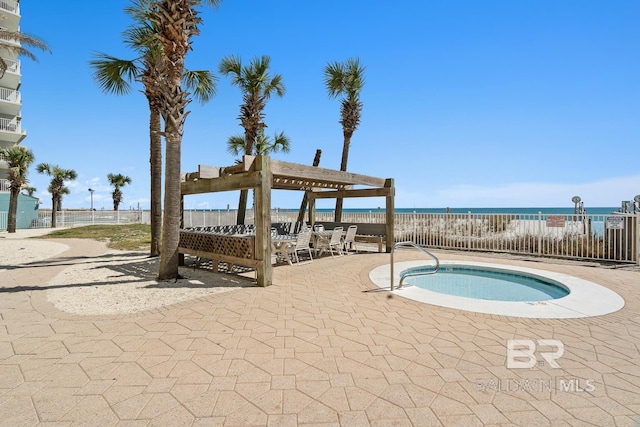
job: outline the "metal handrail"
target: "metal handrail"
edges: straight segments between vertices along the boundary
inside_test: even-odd
[[[430,274],[434,274],[438,271],[439,267],[439,259],[433,254],[424,248],[418,245],[411,241],[406,241],[402,242],[396,242],[392,247],[390,254],[390,288],[392,292],[394,289],[394,260],[393,255],[396,247],[403,246],[411,246],[423,252],[431,257],[435,260],[435,267],[433,271],[419,272],[413,273],[409,273],[401,277],[398,287],[400,289],[405,278],[414,276]]]

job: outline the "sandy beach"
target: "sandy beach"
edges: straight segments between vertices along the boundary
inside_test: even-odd
[[[34,230],[19,230],[15,233],[0,232],[0,251],[3,255],[0,267],[0,275],[8,269],[28,269],[62,261],[69,265],[49,281],[46,292],[47,300],[59,310],[78,315],[107,315],[136,313],[155,309],[217,293],[233,291],[247,286],[254,286],[250,276],[212,274],[210,271],[186,266],[180,268],[181,279],[174,281],[156,281],[159,258],[149,258],[146,252],[128,252],[109,249],[105,243],[100,243],[104,250],[99,256],[65,259],[64,254],[69,248],[64,239],[46,240],[29,238],[48,234],[49,229],[36,229]]]

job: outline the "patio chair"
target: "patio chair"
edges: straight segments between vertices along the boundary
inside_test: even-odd
[[[294,234],[296,235],[302,230],[305,228],[308,228],[308,226],[306,222],[295,222],[292,227],[292,232],[291,230],[290,234]]]
[[[333,229],[329,238],[325,237],[318,239],[317,244],[317,251],[321,254],[328,250],[331,253],[332,257],[335,257],[334,253],[334,249],[336,250],[339,256],[343,256],[342,249],[343,244],[342,241],[343,227],[340,226]]]
[[[347,230],[346,234],[342,240],[343,246],[343,250],[344,254],[349,255],[349,248],[353,248],[356,253],[358,251],[355,241],[355,238],[357,230],[357,225],[350,225]]]
[[[299,266],[300,262],[298,252],[307,252],[309,256],[309,262],[313,261],[311,250],[310,242],[311,238],[311,229],[307,227],[303,227],[297,235],[295,242],[286,245],[285,250],[289,258],[293,257]]]
[[[294,234],[294,226],[293,222],[285,222],[287,223],[283,223],[283,229],[286,235],[287,234]]]

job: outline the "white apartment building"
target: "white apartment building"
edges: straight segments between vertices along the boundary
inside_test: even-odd
[[[21,82],[21,71],[20,62],[15,51],[8,50],[0,44],[0,56],[7,65],[7,70],[0,79],[0,147],[5,148],[18,144],[26,137],[26,131],[21,128],[21,96],[19,90]],[[19,0],[0,0],[0,27],[9,30],[20,30],[20,15]],[[8,164],[0,158],[0,193],[8,192]],[[19,47],[19,42],[5,38],[4,43],[14,43]]]

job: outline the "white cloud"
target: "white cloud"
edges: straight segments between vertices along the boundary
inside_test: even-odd
[[[640,175],[617,177],[604,180],[578,184],[556,183],[509,183],[495,186],[463,185],[456,185],[431,191],[427,187],[423,192],[407,191],[402,188],[397,188],[396,207],[427,207],[431,208],[450,207],[553,207],[572,206],[571,200],[573,196],[580,196],[586,207],[618,207],[621,200],[632,200],[635,195],[640,194]]]

